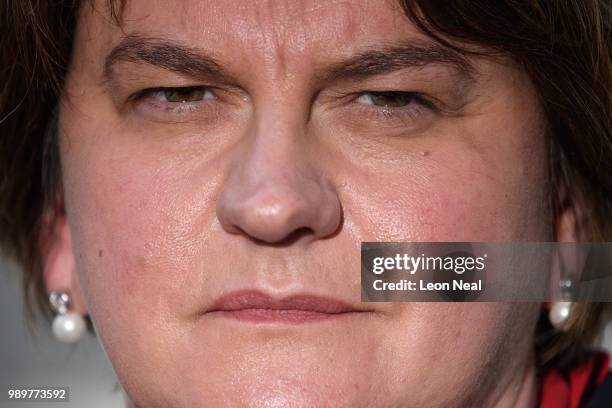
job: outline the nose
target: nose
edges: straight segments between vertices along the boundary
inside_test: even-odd
[[[335,188],[331,180],[304,153],[306,149],[296,137],[278,132],[267,133],[263,130],[251,135],[233,159],[228,176],[223,185],[216,204],[217,217],[225,230],[231,233],[244,235],[261,242],[270,243],[282,243],[296,238],[312,240],[332,235],[340,226],[342,215],[340,202]]]

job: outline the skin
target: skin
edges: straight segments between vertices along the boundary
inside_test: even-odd
[[[99,337],[132,401],[139,407],[276,406],[392,407],[535,406],[537,390],[533,372],[533,334],[540,305],[495,303],[360,303],[359,251],[360,241],[553,241],[548,195],[546,140],[537,98],[526,74],[508,60],[469,56],[474,80],[465,82],[449,64],[428,64],[379,75],[350,78],[326,78],[328,67],[361,51],[398,42],[431,42],[410,23],[395,2],[343,1],[183,1],[177,6],[161,1],[130,0],[124,12],[122,28],[112,21],[102,1],[82,8],[60,110],[60,136],[64,205],[44,271],[49,290],[68,287],[75,293],[75,308],[92,317]],[[339,298],[363,312],[331,320],[299,325],[247,323],[203,314],[221,294],[252,287],[279,298],[298,292]],[[105,58],[126,35],[135,34],[171,40],[213,56],[232,79],[211,83],[210,78],[190,77],[142,62],[118,61],[105,76]],[[205,99],[179,109],[158,94],[134,101],[130,97],[143,89],[194,85],[214,87]],[[390,110],[368,104],[367,91],[417,91],[441,101],[443,108],[436,111],[415,102]]]

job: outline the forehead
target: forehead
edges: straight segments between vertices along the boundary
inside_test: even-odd
[[[189,0],[171,2],[160,0],[127,0],[121,14],[121,26],[115,24],[108,14],[107,0],[96,0],[93,7],[85,7],[80,20],[87,28],[83,40],[108,47],[120,41],[124,36],[135,33],[169,39],[213,52],[217,58],[224,60],[247,54],[254,58],[272,58],[277,61],[307,57],[313,53],[320,55],[330,54],[335,56],[353,53],[356,48],[395,42],[399,40],[423,37],[409,21],[397,0],[345,0],[341,1],[313,0]]]

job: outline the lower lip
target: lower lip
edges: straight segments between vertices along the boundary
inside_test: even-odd
[[[226,311],[217,311],[213,313],[221,316],[246,322],[263,323],[279,323],[298,324],[326,320],[346,316],[353,313],[346,312],[344,313],[325,313],[307,310],[287,309],[255,309],[245,309]]]

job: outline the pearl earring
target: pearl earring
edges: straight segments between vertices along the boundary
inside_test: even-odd
[[[573,286],[574,280],[572,274],[572,269],[568,269],[565,261],[560,252],[557,253],[561,278],[559,281],[560,296],[560,300],[553,303],[549,311],[549,321],[556,330],[563,331],[567,329],[566,324],[570,314],[573,302],[569,301],[573,298]]]
[[[567,301],[561,301],[557,302],[554,302],[549,312],[549,319],[552,325],[558,330],[563,330],[566,322],[570,314],[572,305],[574,303]]]
[[[52,329],[55,337],[62,342],[70,343],[75,342],[81,338],[85,331],[86,327],[84,318],[79,314],[69,310],[70,304],[70,299],[69,292],[65,291],[55,291],[50,293],[49,298],[53,311],[57,314],[54,319],[52,325]]]

